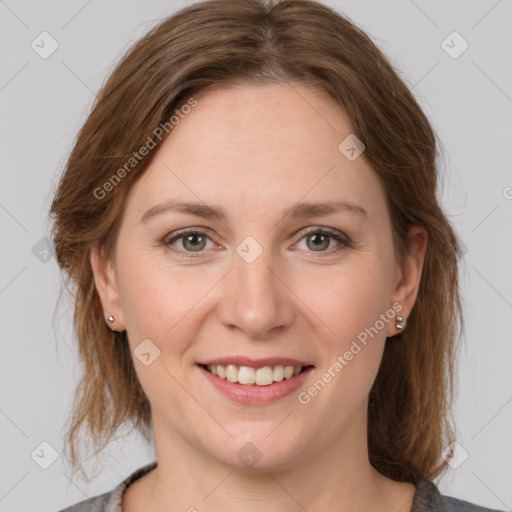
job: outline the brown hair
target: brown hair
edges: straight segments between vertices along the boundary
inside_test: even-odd
[[[75,330],[84,371],[77,390],[67,441],[73,466],[78,467],[81,427],[87,428],[98,454],[123,424],[129,422],[147,437],[151,423],[150,405],[135,374],[125,333],[113,333],[106,324],[88,256],[95,245],[112,258],[127,192],[142,175],[159,145],[128,169],[126,163],[135,151],[155,139],[156,128],[169,125],[169,118],[195,94],[213,87],[239,83],[259,84],[300,82],[317,87],[332,97],[348,117],[354,134],[366,144],[363,156],[371,164],[385,188],[392,223],[394,245],[401,262],[408,251],[408,227],[417,224],[428,230],[428,242],[419,291],[405,331],[387,340],[381,365],[369,398],[368,435],[370,461],[379,472],[395,480],[416,482],[419,478],[433,478],[447,467],[439,454],[453,436],[450,415],[458,327],[464,327],[458,285],[459,242],[436,197],[438,142],[431,126],[414,97],[381,52],[364,32],[338,13],[317,2],[305,0],[210,0],[190,5],[160,23],[130,49],[103,85],[71,151],[50,210],[54,218],[53,235],[58,263],[68,276],[67,283],[73,285]]]

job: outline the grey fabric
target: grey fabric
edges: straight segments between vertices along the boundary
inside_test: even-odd
[[[417,486],[412,508],[410,512],[505,512],[494,509],[484,508],[468,502],[454,498],[442,495],[437,487],[433,482],[426,480],[421,480]],[[66,508],[58,512],[122,512],[122,497],[125,490],[130,484],[157,466],[157,462],[155,461],[138,469],[130,475],[111,491],[88,499]]]
[[[410,512],[425,512],[429,511],[436,512],[505,512],[495,509],[490,509],[476,505],[472,503],[451,497],[442,495],[437,487],[432,481],[423,480],[418,483],[414,499],[413,506]]]
[[[157,461],[151,463],[138,469],[131,474],[111,491],[105,493],[88,499],[66,508],[58,512],[122,512],[122,495],[127,487],[136,480],[157,466]]]

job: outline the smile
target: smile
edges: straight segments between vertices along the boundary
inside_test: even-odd
[[[314,365],[272,365],[256,367],[230,364],[197,364],[196,366],[213,388],[232,401],[242,404],[254,406],[271,404],[297,391],[314,369]]]
[[[225,379],[230,382],[245,385],[267,386],[276,382],[280,382],[291,378],[306,370],[310,366],[300,366],[284,365],[266,366],[259,368],[255,368],[247,366],[239,366],[232,364],[224,365],[216,364],[214,365],[203,365],[201,366],[214,375],[221,379]]]

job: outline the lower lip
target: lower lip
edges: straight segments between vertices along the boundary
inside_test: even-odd
[[[265,386],[251,385],[247,385],[231,382],[226,379],[222,379],[199,365],[198,366],[201,371],[213,386],[234,401],[241,404],[254,405],[270,404],[294,392],[304,381],[313,369],[312,365],[304,371],[291,378]]]

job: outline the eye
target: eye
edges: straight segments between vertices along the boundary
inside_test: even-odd
[[[326,228],[310,228],[305,233],[301,240],[306,240],[306,250],[323,253],[327,252],[329,253],[338,252],[344,248],[350,246],[350,241],[340,232]],[[332,239],[339,243],[336,247],[332,247]]]
[[[193,253],[202,253],[206,249],[211,249],[212,247],[207,247],[207,242],[213,243],[208,235],[208,231],[196,228],[189,228],[180,232],[174,233],[162,240],[162,244],[181,256],[186,257],[193,257],[200,256]],[[350,240],[338,231],[327,228],[322,228],[316,227],[310,228],[304,232],[302,237],[299,242],[306,239],[306,251],[310,252],[327,253],[337,253],[345,247],[350,247]],[[332,247],[332,240],[338,242],[338,246]]]
[[[206,232],[196,229],[188,229],[175,234],[172,238],[168,238],[163,241],[163,244],[176,252],[186,252],[191,253],[203,251],[206,247],[208,239],[211,242]],[[176,249],[171,247],[176,243],[177,241],[181,248]]]

